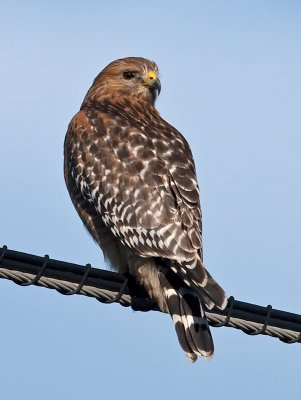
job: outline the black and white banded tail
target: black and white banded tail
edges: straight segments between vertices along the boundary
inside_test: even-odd
[[[186,284],[180,274],[176,273],[174,268],[165,268],[163,267],[159,276],[160,282],[162,286],[168,310],[174,323],[179,342],[189,360],[194,363],[199,355],[208,359],[213,356],[214,350],[214,346],[208,322],[204,313],[204,306],[210,309],[216,305],[219,308],[225,308],[227,301],[225,293],[209,274],[206,285],[202,287],[198,287],[194,284],[190,285]]]

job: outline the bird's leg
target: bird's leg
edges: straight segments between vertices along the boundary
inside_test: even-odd
[[[138,284],[144,287],[151,299],[157,304],[161,311],[168,312],[167,306],[163,289],[162,285],[159,278],[160,273],[160,266],[158,266],[153,258],[144,258],[134,255],[128,258],[129,271],[130,275],[134,277]]]

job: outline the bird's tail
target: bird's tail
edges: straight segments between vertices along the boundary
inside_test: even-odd
[[[205,317],[200,297],[195,289],[186,285],[180,277],[170,269],[162,268],[159,278],[162,285],[168,310],[173,320],[178,338],[180,344],[190,361],[195,362],[198,356],[202,356],[208,359],[213,355],[214,347],[212,338],[208,323]]]
[[[200,297],[201,303],[205,305],[207,309],[211,309],[214,307],[216,307],[223,310],[226,306],[228,301],[227,296],[225,292],[221,287],[215,280],[207,270],[204,265],[200,258],[194,260],[189,262],[176,263],[170,264],[170,269],[178,276],[182,279],[188,287],[194,288],[197,293]]]
[[[200,260],[193,264],[181,264],[168,260],[141,259],[133,261],[132,273],[135,277],[135,280],[145,288],[149,295],[163,312],[167,312],[172,316],[179,342],[184,351],[191,362],[195,362],[198,356],[209,358],[213,355],[214,349],[213,342],[208,323],[204,311],[204,307],[211,308],[215,305],[220,308],[225,308],[227,297],[223,290],[215,281],[207,271]]]

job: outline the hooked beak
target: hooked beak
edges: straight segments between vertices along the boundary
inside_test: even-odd
[[[153,87],[157,90],[157,94],[159,97],[161,90],[161,84],[159,79],[157,77],[153,85]]]

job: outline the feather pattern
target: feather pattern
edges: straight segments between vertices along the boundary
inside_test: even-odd
[[[86,227],[103,250],[111,265],[121,272],[129,272],[147,289],[149,294],[160,306],[162,310],[169,311],[174,321],[180,343],[191,362],[199,355],[210,356],[213,352],[213,344],[209,328],[204,315],[203,306],[211,308],[215,305],[221,308],[226,306],[226,296],[223,290],[214,280],[203,265],[202,254],[202,220],[195,166],[190,148],[185,138],[173,127],[162,119],[155,107],[155,87],[159,88],[159,81],[149,77],[158,75],[157,66],[152,62],[137,57],[114,61],[98,75],[85,98],[80,111],[75,115],[69,125],[65,141],[65,179],[73,203]],[[135,76],[130,83],[123,77]],[[156,75],[148,75],[149,71]]]

